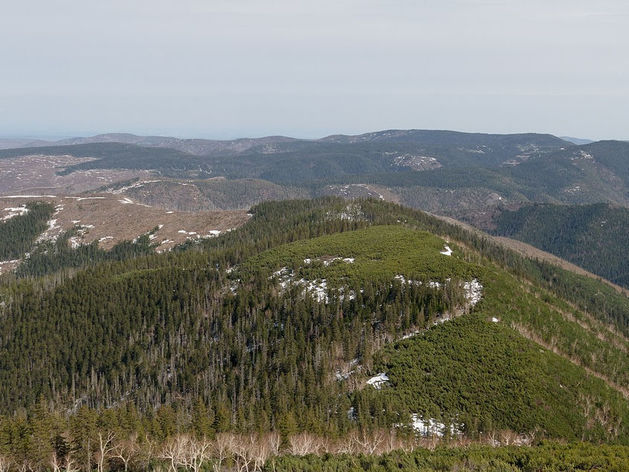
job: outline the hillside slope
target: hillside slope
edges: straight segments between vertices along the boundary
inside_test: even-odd
[[[534,431],[549,437],[629,442],[628,371],[629,300],[611,288],[538,261],[527,260],[476,235],[419,212],[371,199],[351,204],[335,199],[262,204],[251,210],[255,216],[239,229],[171,253],[105,263],[53,281],[26,280],[1,287],[0,363],[2,411],[33,408],[42,397],[60,411],[75,411],[80,406],[138,409],[147,427],[154,432],[153,410],[168,408],[185,431],[200,401],[210,416],[209,431],[307,431],[335,435],[359,428],[415,426],[421,434],[475,434],[492,429],[510,429],[522,434]]]
[[[525,206],[515,211],[502,211],[493,220],[495,234],[521,240],[558,256],[629,289],[629,259],[627,255],[627,243],[625,235],[629,234],[629,209],[621,207],[616,207],[601,203],[593,205],[577,206],[542,205]]]

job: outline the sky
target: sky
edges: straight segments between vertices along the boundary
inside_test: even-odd
[[[491,133],[541,132],[595,139],[629,139],[629,3],[625,0],[440,0],[428,1],[416,0],[149,0],[23,0],[4,2],[0,9],[0,136],[78,136],[112,132],[226,139],[246,136],[283,135],[311,138],[340,133],[353,134],[384,129],[447,129]]]

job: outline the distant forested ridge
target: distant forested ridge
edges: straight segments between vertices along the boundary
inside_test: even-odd
[[[495,219],[495,234],[520,240],[556,255],[622,286],[629,287],[629,238],[629,209],[602,203],[590,205],[571,206],[540,204],[525,206],[515,211],[503,211]]]

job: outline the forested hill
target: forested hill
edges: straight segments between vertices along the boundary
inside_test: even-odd
[[[556,255],[624,287],[629,287],[629,257],[628,253],[629,209],[602,203],[593,205],[571,206],[540,204],[525,206],[515,211],[503,211],[494,220],[495,228],[494,233],[523,241]]]
[[[629,444],[629,300],[604,284],[539,261],[524,258],[475,233],[414,210],[381,201],[326,199],[263,203],[251,209],[252,218],[237,230],[160,255],[142,254],[67,273],[23,280],[3,279],[0,288],[0,411],[0,452],[18,463],[32,457],[44,464],[54,454],[81,459],[83,471],[97,464],[103,437],[144,448],[155,461],[165,461],[177,441],[255,433],[249,444],[257,444],[261,434],[275,435],[284,450],[304,436],[330,442],[373,437],[382,432],[415,443],[426,436],[477,439],[506,431],[518,438],[550,438]],[[234,448],[229,460],[240,460]]]

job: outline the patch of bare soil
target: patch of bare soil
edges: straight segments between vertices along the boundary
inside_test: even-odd
[[[75,171],[68,175],[58,175],[59,172],[70,166],[91,161],[93,158],[79,158],[65,155],[55,156],[30,155],[11,158],[0,159],[0,195],[25,194],[72,194],[84,192],[117,182],[137,178],[149,178],[152,174],[148,171],[117,169],[96,169]]]
[[[194,212],[168,211],[140,204],[123,195],[107,194],[91,194],[79,196],[58,196],[0,197],[0,219],[10,211],[4,209],[18,207],[29,201],[46,201],[55,205],[56,210],[49,224],[49,229],[43,234],[43,238],[54,239],[64,232],[75,227],[80,228],[79,235],[71,239],[72,245],[87,244],[98,240],[101,248],[108,249],[120,241],[131,240],[154,229],[159,228],[152,237],[159,253],[187,240],[218,236],[222,233],[244,224],[249,218],[245,210],[227,211],[202,211]]]

